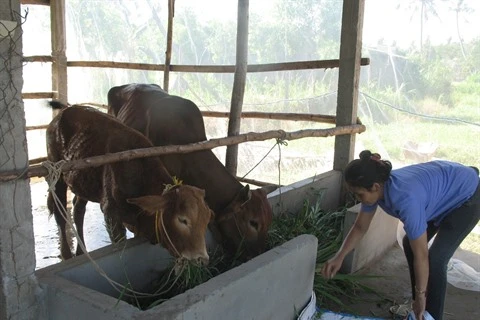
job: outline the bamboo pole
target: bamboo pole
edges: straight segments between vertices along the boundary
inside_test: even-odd
[[[43,63],[52,62],[52,56],[42,55],[39,55],[35,56],[27,56],[23,57],[23,61],[26,62],[41,62]]]
[[[26,131],[33,130],[39,130],[46,129],[48,128],[48,124],[44,124],[46,125],[29,126],[26,127]]]
[[[29,165],[33,165],[42,163],[43,162],[48,160],[47,157],[39,157],[41,158],[37,158],[29,160]]]
[[[101,61],[69,61],[66,66],[73,67],[80,67],[107,68],[126,69],[137,70],[158,71],[165,71],[165,65],[161,64],[132,63],[128,62]]]
[[[325,129],[310,129],[291,132],[286,132],[282,130],[274,130],[265,132],[257,133],[252,132],[235,136],[204,141],[187,145],[175,145],[146,148],[131,150],[92,157],[83,159],[67,161],[62,168],[61,172],[84,169],[103,165],[116,162],[168,154],[184,154],[196,151],[209,149],[252,141],[262,141],[272,139],[291,140],[295,140],[308,137],[326,137],[340,135],[347,135],[364,132],[366,129],[365,125],[355,125],[329,128]],[[10,181],[21,178],[42,177],[48,174],[47,169],[40,165],[27,168],[21,172],[6,172],[0,173],[0,182]]]
[[[171,59],[172,51],[172,43],[173,23],[175,0],[169,0],[168,3],[168,16],[167,39],[167,45],[165,59],[164,81],[163,85],[163,89],[167,92],[169,91],[169,75]]]
[[[296,121],[316,122],[323,123],[336,124],[336,116],[327,115],[311,114],[289,113],[274,113],[252,112],[242,112],[241,116],[242,118],[265,119],[277,120]],[[230,113],[228,112],[205,111],[201,111],[202,117],[229,118]],[[45,129],[48,127],[48,123],[44,125],[30,126],[26,126],[26,130],[34,130]],[[108,107],[102,104],[88,103],[83,103],[81,104],[75,104],[81,106],[90,106],[90,105],[105,109]],[[357,117],[356,124],[362,124],[361,120]]]
[[[233,85],[229,120],[227,133],[229,137],[236,136],[239,134],[241,125],[241,116],[245,89],[248,60],[248,35],[249,13],[249,0],[238,0],[237,25],[236,58],[236,66],[234,76],[234,81]],[[238,145],[232,145],[227,147],[226,153],[225,166],[230,173],[235,176],[237,171],[238,161]]]
[[[236,176],[238,177],[236,177],[238,181],[262,187],[265,186],[275,186],[280,187],[280,186],[272,184],[272,183],[260,181],[258,180],[251,179],[240,177]]]
[[[250,73],[299,70],[339,68],[339,59],[332,59],[330,60],[317,60],[263,64],[252,64],[247,66],[247,72]],[[130,69],[135,70],[158,71],[165,71],[165,65],[161,64],[153,64],[109,61],[67,61],[67,67],[81,67],[104,68]],[[235,65],[170,65],[169,70],[173,72],[198,73],[235,73]],[[23,58],[25,62],[51,62],[51,57],[45,56],[28,56]],[[360,65],[364,66],[370,64],[370,58],[361,58]]]
[[[269,119],[276,120],[301,121],[306,121],[326,123],[335,124],[335,116],[314,114],[288,113],[276,113],[254,112],[241,112],[241,118]],[[229,118],[230,114],[229,112],[205,111],[201,111],[202,116],[206,117],[223,118]]]
[[[66,43],[65,7],[65,0],[55,0],[50,3],[51,34],[52,60],[52,90],[54,94],[53,98],[65,104],[68,102],[68,90],[67,85],[68,81],[67,72]]]
[[[57,95],[53,92],[24,92],[26,93],[22,93],[22,99],[52,99]]]
[[[23,5],[27,5],[31,4],[36,5],[50,5],[50,0],[22,0],[19,2]]]

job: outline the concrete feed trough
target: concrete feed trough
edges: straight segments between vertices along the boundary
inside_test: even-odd
[[[301,235],[235,268],[223,273],[212,279],[151,309],[143,311],[132,305],[118,299],[120,295],[95,268],[85,255],[37,271],[38,280],[44,290],[45,297],[42,316],[46,319],[85,319],[239,319],[294,319],[309,301],[312,294],[317,246],[317,239],[310,235]],[[157,277],[159,272],[167,267],[172,258],[163,248],[135,239],[130,239],[125,246],[112,245],[92,252],[91,256],[112,280],[123,284],[130,283],[133,288],[142,288]]]
[[[143,311],[128,303],[118,299],[120,295],[98,272],[86,256],[80,256],[37,271],[38,280],[44,291],[41,319],[136,319],[295,319],[309,301],[312,294],[317,248],[317,239],[311,235],[302,235],[210,280],[151,309]],[[153,246],[138,239],[130,239],[123,246],[113,245],[91,252],[91,256],[110,278],[122,284],[130,283],[133,288],[139,290],[148,286],[171,262],[171,256],[161,246]],[[299,212],[307,200],[311,205],[319,201],[323,210],[334,210],[338,204],[340,192],[341,172],[331,171],[282,188],[271,193],[268,198],[276,215],[282,212]],[[356,250],[347,257],[343,267],[344,271],[351,272],[360,268],[384,253],[395,241],[395,234],[372,236],[369,231]],[[385,229],[396,227],[396,221],[388,220],[385,214],[379,213],[374,218],[372,224]],[[349,229],[356,216],[356,207],[349,210],[345,219],[345,228]]]

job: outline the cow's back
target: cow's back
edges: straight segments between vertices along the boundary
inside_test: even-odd
[[[129,84],[111,88],[108,93],[108,113],[114,116],[123,123],[147,136],[155,145],[178,145],[194,143],[206,140],[205,128],[202,113],[192,101],[178,96],[170,95],[155,84]]]
[[[108,93],[109,114],[113,115],[124,124],[137,130],[149,138],[155,146],[174,145],[183,145],[207,140],[205,132],[205,128],[202,114],[196,104],[189,100],[178,96],[169,95],[158,86],[153,84],[129,84],[111,88]],[[204,150],[183,154],[172,154],[161,156],[162,160],[170,174],[177,177],[186,183],[204,189],[206,193],[206,199],[210,207],[216,212],[226,207],[242,187],[241,183],[228,171],[211,150]]]
[[[138,132],[124,125],[111,116],[92,108],[72,106],[65,109],[53,119],[47,130],[47,146],[48,160],[56,162],[62,160],[75,160],[135,149],[152,147],[151,142]],[[171,180],[160,159],[150,157],[117,162],[102,166],[65,172],[63,176],[65,181],[76,195],[95,202],[105,202],[106,190],[116,188],[128,196],[135,196],[141,194],[151,188],[156,189],[154,193],[162,193],[162,180],[168,184]],[[151,178],[156,177],[157,181],[149,181],[145,177]]]

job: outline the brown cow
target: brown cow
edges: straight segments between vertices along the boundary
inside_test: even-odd
[[[205,191],[197,187],[186,185],[173,186],[173,180],[158,157],[150,157],[112,163],[85,169],[64,172],[56,184],[54,193],[49,192],[48,205],[50,213],[54,215],[61,232],[61,254],[64,259],[72,258],[72,254],[66,240],[65,220],[55,203],[54,195],[65,208],[67,186],[75,195],[73,215],[80,239],[83,243],[83,224],[86,202],[91,201],[99,203],[106,220],[112,220],[112,230],[108,229],[110,238],[115,241],[125,237],[125,224],[137,236],[143,236],[153,244],[159,243],[175,257],[181,257],[208,262],[208,257],[205,240],[207,225],[213,217],[213,213],[204,201]],[[148,148],[153,146],[150,141],[136,131],[124,125],[112,116],[88,107],[73,106],[64,109],[52,120],[47,129],[47,146],[48,160],[54,162],[79,159],[140,148]],[[53,108],[66,107],[56,102],[51,102]],[[81,247],[77,246],[77,254],[82,253]]]
[[[244,186],[230,173],[226,169],[210,149],[186,154],[174,154],[161,157],[168,171],[187,183],[205,189],[207,202],[216,215],[216,222],[224,248],[230,253],[237,253],[243,243],[243,250],[242,258],[248,259],[261,253],[265,250],[267,232],[272,220],[272,210],[266,196],[266,192],[261,189],[249,190],[249,186]],[[187,144],[207,140],[202,114],[196,105],[191,101],[177,96],[169,95],[158,86],[153,84],[129,84],[111,88],[108,93],[108,113],[114,115],[122,122],[144,134],[157,146]]]

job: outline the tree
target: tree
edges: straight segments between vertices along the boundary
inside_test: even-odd
[[[459,39],[460,44],[462,53],[464,59],[467,59],[466,55],[465,50],[463,39],[461,35],[459,23],[459,18],[462,13],[472,13],[474,10],[470,7],[464,3],[464,0],[457,0],[456,5],[452,8],[451,8],[454,12],[455,10],[456,19],[456,23],[457,35]]]
[[[423,52],[424,32],[424,23],[428,20],[430,16],[439,17],[437,12],[435,8],[437,1],[446,1],[444,0],[409,0],[407,5],[407,9],[413,11],[412,17],[419,12],[420,18],[420,37],[419,42],[420,48],[420,52]],[[397,7],[398,8],[403,6],[400,3]]]

